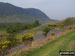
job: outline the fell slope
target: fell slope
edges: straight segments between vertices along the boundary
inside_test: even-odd
[[[39,10],[34,8],[23,8],[12,5],[12,4],[0,2],[0,23],[11,23],[16,22],[27,23],[31,23],[35,21],[35,20],[39,20],[41,24],[42,23],[47,23],[53,20],[49,18],[46,14]]]
[[[63,20],[56,21],[55,23],[58,25],[64,24],[64,26],[68,26],[73,25],[75,24],[75,17],[71,17],[67,18]]]
[[[27,53],[23,52],[21,53],[22,55],[20,56],[60,56],[59,52],[60,50],[63,51],[75,51],[75,31],[71,32],[66,35],[62,36],[59,38],[53,41],[48,43],[42,47],[37,49],[33,51],[31,51]]]

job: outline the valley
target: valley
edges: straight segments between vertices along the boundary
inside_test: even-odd
[[[59,53],[61,51],[75,51],[75,17],[70,17],[64,18],[61,20],[55,20],[49,17],[42,11],[38,9],[34,8],[22,8],[18,6],[16,6],[12,4],[8,3],[0,2],[0,56],[61,56]],[[73,55],[71,55],[71,56],[75,56]],[[70,56],[68,55],[66,55],[67,56]],[[64,56],[65,56],[65,55],[63,55]]]

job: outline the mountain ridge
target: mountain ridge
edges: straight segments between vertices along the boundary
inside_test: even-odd
[[[44,13],[40,10],[35,8],[24,8],[18,7],[14,5],[7,3],[0,2],[0,23],[5,23],[3,22],[10,23],[18,22],[23,23],[31,23],[35,21],[35,20],[39,20],[41,24],[44,23],[48,23],[54,20],[51,19]]]

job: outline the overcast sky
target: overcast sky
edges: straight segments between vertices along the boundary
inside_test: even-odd
[[[63,19],[67,17],[75,17],[75,0],[0,0],[0,2],[5,2],[10,3],[17,6],[25,8],[35,8],[39,9],[49,16],[50,18],[55,19]]]

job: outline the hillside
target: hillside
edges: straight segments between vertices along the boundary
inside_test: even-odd
[[[74,35],[75,37],[75,31],[71,32],[58,38],[57,38],[51,42],[48,43],[41,47],[34,50],[32,50],[26,53],[22,51],[23,52],[18,52],[14,55],[12,55],[15,56],[15,55],[18,56],[60,56],[59,52],[60,50],[63,51],[74,51],[75,49],[75,40]],[[68,55],[67,54],[67,56],[68,56]]]
[[[64,26],[69,26],[75,24],[75,17],[67,17],[69,18],[65,18],[64,20],[59,20],[55,22],[51,22],[58,25],[64,24]]]
[[[4,3],[0,2],[0,23],[11,23],[15,22],[26,23],[31,23],[35,21],[35,20],[39,20],[41,24],[42,23],[47,23],[52,21],[54,21],[50,19],[46,14],[39,10],[34,8],[24,8],[18,7],[8,3]]]
[[[62,22],[62,23],[67,26],[67,25],[71,25],[75,24],[75,17],[70,17],[66,19]]]

